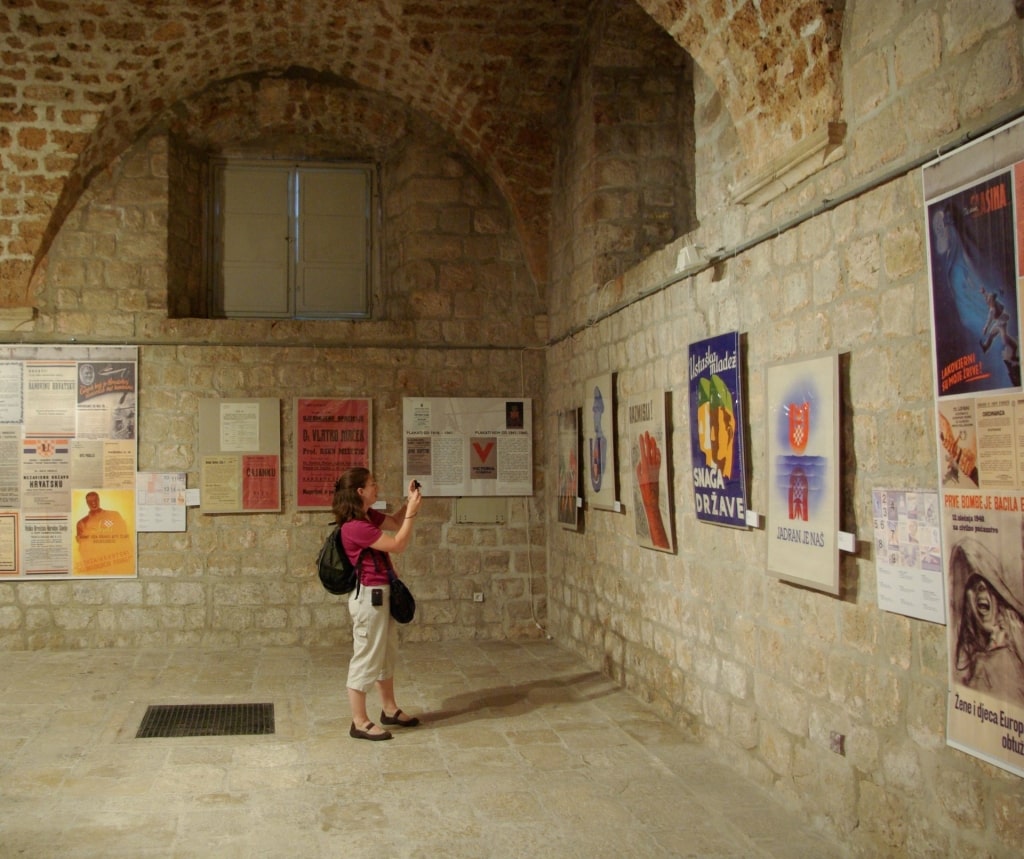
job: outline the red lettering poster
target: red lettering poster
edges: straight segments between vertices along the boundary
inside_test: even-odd
[[[280,464],[279,457],[272,455],[244,455],[242,459],[242,489],[244,510],[280,510]]]
[[[370,441],[372,437],[371,399],[302,398],[296,400],[296,504],[299,509],[314,510],[329,510],[332,504],[334,483],[342,472],[351,467],[371,468]]]

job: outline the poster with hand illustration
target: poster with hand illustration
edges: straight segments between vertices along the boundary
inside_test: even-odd
[[[688,368],[692,464],[695,510],[698,519],[709,523],[742,528],[746,527],[746,482],[743,440],[743,412],[741,395],[740,332],[730,332],[690,344]]]
[[[671,495],[670,490],[670,451],[666,418],[666,394],[661,391],[651,391],[630,397],[626,413],[630,453],[630,470],[633,482],[632,506],[638,543],[645,547],[667,552],[673,552]]]
[[[950,746],[1024,778],[1024,434],[1024,403],[1020,367],[1020,286],[1024,277],[1024,121],[1017,120],[921,167],[931,295],[933,360],[944,577],[947,616],[948,680],[946,742]]]

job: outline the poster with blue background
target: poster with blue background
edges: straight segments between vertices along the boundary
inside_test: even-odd
[[[982,393],[1021,386],[1017,283],[1015,270],[1013,189],[1009,171],[1005,171],[928,204],[929,257],[932,293],[934,347],[938,396]]]
[[[733,527],[746,527],[746,471],[743,447],[743,426],[741,390],[740,345],[739,332],[730,332],[690,344],[688,367],[691,440],[695,509],[698,520]]]

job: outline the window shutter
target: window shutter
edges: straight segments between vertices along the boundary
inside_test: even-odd
[[[370,262],[370,238],[371,188],[369,170],[359,169],[314,169],[298,170],[298,247],[296,277],[296,315],[300,317],[336,317],[340,315],[366,315]]]
[[[289,298],[289,169],[226,165],[223,170],[222,234],[222,311],[227,316],[286,317],[290,315]]]

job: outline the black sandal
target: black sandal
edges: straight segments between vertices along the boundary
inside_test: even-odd
[[[379,734],[369,733],[375,726],[373,722],[368,722],[364,729],[356,728],[354,721],[351,725],[349,733],[352,738],[374,741],[390,740],[393,736],[390,731],[383,731]]]
[[[414,727],[420,724],[420,720],[416,717],[411,717],[404,719],[401,718],[404,714],[402,710],[398,709],[393,716],[387,716],[382,709],[380,719],[381,724],[385,725],[403,727]]]

